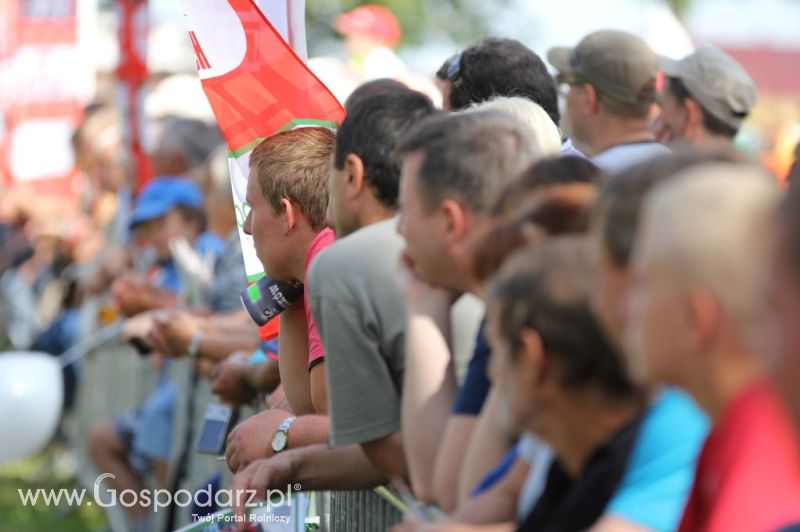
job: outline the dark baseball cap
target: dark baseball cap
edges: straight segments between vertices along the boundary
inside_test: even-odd
[[[548,61],[562,74],[572,74],[589,83],[606,96],[623,103],[633,104],[650,103],[655,101],[655,82],[659,67],[658,58],[646,43],[635,35],[621,31],[605,30],[588,34],[576,47],[558,47],[550,49],[547,54]]]
[[[737,61],[720,49],[710,45],[704,45],[697,48],[695,52],[678,61],[663,57],[659,58],[664,74],[669,77],[680,79],[692,97],[709,113],[726,124],[738,130],[742,122],[755,103],[757,93],[755,84],[749,74]]]

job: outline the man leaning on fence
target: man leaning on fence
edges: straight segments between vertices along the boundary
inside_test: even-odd
[[[262,488],[299,481],[305,489],[354,489],[375,487],[396,476],[407,477],[402,439],[400,435],[400,398],[404,359],[403,353],[405,326],[403,301],[399,286],[398,262],[403,242],[395,230],[400,171],[400,161],[395,151],[399,136],[413,123],[434,112],[431,102],[423,95],[410,91],[398,91],[368,97],[352,109],[338,133],[329,176],[330,201],[328,218],[340,239],[320,254],[312,265],[309,277],[312,309],[322,336],[327,358],[331,450],[326,444],[288,450],[269,459],[255,462],[236,475],[233,486]]]

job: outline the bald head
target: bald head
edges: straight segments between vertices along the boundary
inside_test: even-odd
[[[748,164],[714,163],[695,167],[678,175],[672,180],[656,188],[645,203],[642,229],[637,242],[634,259],[636,269],[658,269],[682,286],[701,286],[711,290],[727,315],[743,324],[760,317],[764,303],[764,256],[760,251],[765,231],[780,194],[773,179],[757,168]]]

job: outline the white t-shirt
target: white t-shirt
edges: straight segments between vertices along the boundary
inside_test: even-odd
[[[552,448],[537,437],[526,432],[519,441],[517,450],[519,455],[531,468],[520,492],[517,507],[517,517],[519,522],[524,522],[538,501],[544,490],[547,478],[554,456]]]
[[[593,161],[606,173],[612,175],[625,170],[641,162],[663,155],[671,153],[670,149],[662,144],[654,141],[643,141],[629,143],[619,144],[606,149],[593,157]]]

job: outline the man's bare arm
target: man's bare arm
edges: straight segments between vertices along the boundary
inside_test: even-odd
[[[297,415],[315,414],[315,411],[311,396],[311,386],[308,368],[308,330],[305,312],[302,300],[293,304],[282,313],[280,319],[279,348],[279,366],[281,381],[288,401],[293,412]]]
[[[385,484],[388,479],[375,468],[357,444],[331,449],[323,444],[289,450],[267,459],[255,461],[234,476],[230,489],[235,495],[246,490],[256,490],[258,497],[264,499],[266,489],[285,489],[287,485],[296,484],[303,490],[354,490],[369,489]],[[244,498],[234,507],[239,515],[244,515]]]
[[[402,434],[400,432],[396,432],[377,440],[361,444],[361,449],[375,467],[389,479],[400,478],[407,482],[408,480],[408,469],[406,460]]]
[[[517,505],[520,493],[530,471],[530,467],[524,459],[518,456],[511,468],[502,479],[482,494],[476,497],[463,502],[451,517],[453,521],[475,524],[482,524],[508,522],[516,522]]]
[[[512,443],[507,435],[507,427],[503,426],[501,421],[503,418],[501,400],[498,390],[494,386],[488,395],[487,400],[478,418],[464,454],[458,482],[458,505],[470,499],[470,493],[478,484],[504,457],[508,453]]]
[[[466,465],[464,462],[468,447],[478,421],[478,417],[473,415],[450,414],[447,419],[435,461],[433,476],[434,500],[446,513],[454,510],[458,504],[459,485],[463,469]]]
[[[457,390],[453,365],[447,339],[450,332],[449,303],[442,299],[438,301],[432,300],[425,304],[409,302],[406,333],[406,354],[402,408],[403,439],[407,457],[411,484],[416,496],[425,502],[434,502],[434,473],[439,447]]]

